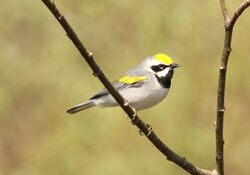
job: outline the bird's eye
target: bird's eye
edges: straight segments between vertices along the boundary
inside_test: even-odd
[[[167,67],[169,66],[162,64],[158,64],[160,65],[155,65],[150,68],[155,72],[158,72],[163,70]]]
[[[168,66],[161,64],[159,65],[159,69],[163,70],[164,69]]]

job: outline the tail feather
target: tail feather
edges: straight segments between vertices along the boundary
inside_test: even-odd
[[[66,111],[67,113],[72,114],[73,114],[86,109],[91,107],[95,106],[95,103],[91,100],[88,101],[83,103],[82,103],[72,107]]]

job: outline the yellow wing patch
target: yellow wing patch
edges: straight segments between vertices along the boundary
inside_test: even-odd
[[[154,54],[154,58],[159,61],[164,63],[165,64],[169,65],[173,63],[173,60],[168,56],[164,54],[160,53],[155,55]]]
[[[125,76],[120,78],[119,77],[118,81],[124,83],[131,84],[142,81],[148,78],[145,76]]]

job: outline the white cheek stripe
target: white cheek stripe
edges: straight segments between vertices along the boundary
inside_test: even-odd
[[[167,75],[170,69],[169,66],[167,69],[166,67],[163,71],[157,72],[157,74],[159,77],[163,77]]]

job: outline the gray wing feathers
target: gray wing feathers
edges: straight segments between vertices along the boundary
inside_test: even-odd
[[[128,84],[120,82],[117,81],[112,83],[113,86],[119,91],[121,91],[128,88],[135,87],[135,88],[140,87],[146,83],[148,82],[148,80],[144,80],[144,81],[137,82],[132,84]],[[105,88],[103,89],[97,94],[91,98],[90,99],[90,100],[100,98],[98,97],[104,96],[109,94],[108,90]]]
[[[85,109],[95,106],[95,103],[91,100],[88,101],[84,103],[82,103],[72,107],[66,111],[67,113],[72,114],[76,113]]]
[[[128,74],[125,75],[132,76],[148,76],[148,78],[142,81],[136,82],[131,84],[125,83],[124,83],[117,81],[113,82],[112,85],[119,91],[121,91],[132,87],[133,88],[138,88],[145,84],[149,82],[149,78],[150,74],[144,71],[136,71],[132,70],[126,73]],[[96,106],[95,101],[95,99],[97,99],[103,96],[109,95],[109,93],[107,89],[105,88],[91,98],[90,99],[90,100],[84,103],[82,103],[78,105],[74,106],[66,111],[67,113],[72,114],[76,113],[80,111],[91,107]]]

